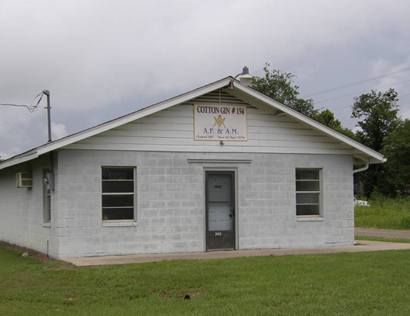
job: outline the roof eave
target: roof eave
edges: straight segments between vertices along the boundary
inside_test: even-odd
[[[284,105],[261,93],[254,89],[241,84],[238,80],[233,79],[233,83],[234,87],[243,92],[266,103],[275,108],[291,116],[296,118],[305,123],[325,133],[329,136],[337,140],[347,144],[359,151],[367,156],[370,163],[383,163],[387,160],[383,155],[360,143],[328,127],[289,107]]]
[[[4,161],[0,162],[0,170],[23,162],[29,160],[34,159],[41,155],[71,144],[84,139],[128,123],[140,118],[171,107],[180,103],[186,102],[197,97],[217,89],[220,89],[230,84],[234,77],[228,76],[212,83],[200,87],[174,97],[146,107],[126,115],[103,123],[79,132],[45,144],[32,149],[28,152],[34,152],[37,154],[27,159],[20,158],[22,154],[14,156]]]
[[[0,162],[0,170],[16,165],[35,159],[39,157],[39,153],[35,150],[34,150],[24,155],[19,155],[15,157],[12,157],[3,161]]]

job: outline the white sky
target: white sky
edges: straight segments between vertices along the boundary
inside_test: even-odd
[[[318,107],[329,107],[347,127],[353,128],[355,123],[350,117],[353,97],[372,88],[383,89],[396,88],[402,96],[400,104],[402,117],[410,117],[410,1],[345,0],[337,1],[265,1],[261,0],[247,1],[124,1],[85,0],[47,1],[0,0],[0,102],[32,103],[34,96],[44,89],[51,90],[53,130],[56,138],[88,127],[226,76],[238,74],[244,65],[248,65],[252,74],[260,75],[265,62],[269,62],[272,66],[295,74],[303,96],[364,79],[392,74],[379,79],[314,96]],[[0,107],[0,154],[3,158],[47,141],[45,109],[30,113],[24,109]]]

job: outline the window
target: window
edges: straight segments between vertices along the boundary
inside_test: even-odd
[[[50,223],[51,221],[51,187],[52,175],[50,171],[51,170],[45,169],[43,171],[42,183],[43,195],[43,222],[46,223]]]
[[[296,215],[300,216],[311,215],[320,215],[320,189],[321,191],[320,177],[321,169],[296,169]]]
[[[134,178],[135,168],[131,167],[102,167],[102,216],[103,220],[133,220],[134,218],[135,191],[134,190]]]

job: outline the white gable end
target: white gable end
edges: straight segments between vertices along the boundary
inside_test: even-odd
[[[0,170],[18,164],[35,159],[45,154],[61,148],[86,149],[181,151],[241,152],[303,153],[322,154],[351,154],[360,161],[368,163],[382,163],[386,160],[381,154],[317,122],[290,108],[279,103],[255,90],[243,85],[232,77],[227,77],[222,79],[136,111],[129,114],[62,138],[42,145],[0,162]],[[222,102],[234,104],[247,102],[248,110],[247,124],[248,130],[247,141],[237,142],[226,141],[221,147],[218,142],[193,141],[193,103],[200,102]],[[225,92],[220,100],[219,93],[214,93],[223,88]]]
[[[251,104],[246,103],[230,94],[228,89],[222,92],[216,91],[206,94],[191,101],[180,104],[168,109],[158,112],[105,132],[70,145],[65,148],[78,149],[160,151],[215,152],[293,153],[324,154],[352,154],[352,149],[348,146],[337,141],[287,115],[280,114],[272,108],[261,109]],[[222,146],[219,141],[202,141],[194,140],[194,114],[193,107],[195,103],[204,103],[205,101],[211,104],[246,105],[247,109],[247,123],[248,141],[225,141]]]

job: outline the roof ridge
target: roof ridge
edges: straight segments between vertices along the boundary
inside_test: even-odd
[[[38,146],[4,160],[0,162],[0,170],[26,161],[34,159],[44,154],[68,145],[133,121],[146,116],[196,98],[202,95],[227,86],[236,88],[249,96],[257,99],[262,102],[283,112],[308,125],[321,131],[329,136],[354,148],[360,152],[372,158],[374,163],[384,162],[385,158],[381,154],[366,146],[335,130],[287,106],[282,104],[275,100],[252,88],[241,84],[240,81],[231,76],[228,76],[223,78],[164,100],[138,109],[129,113],[74,133],[53,141]]]

